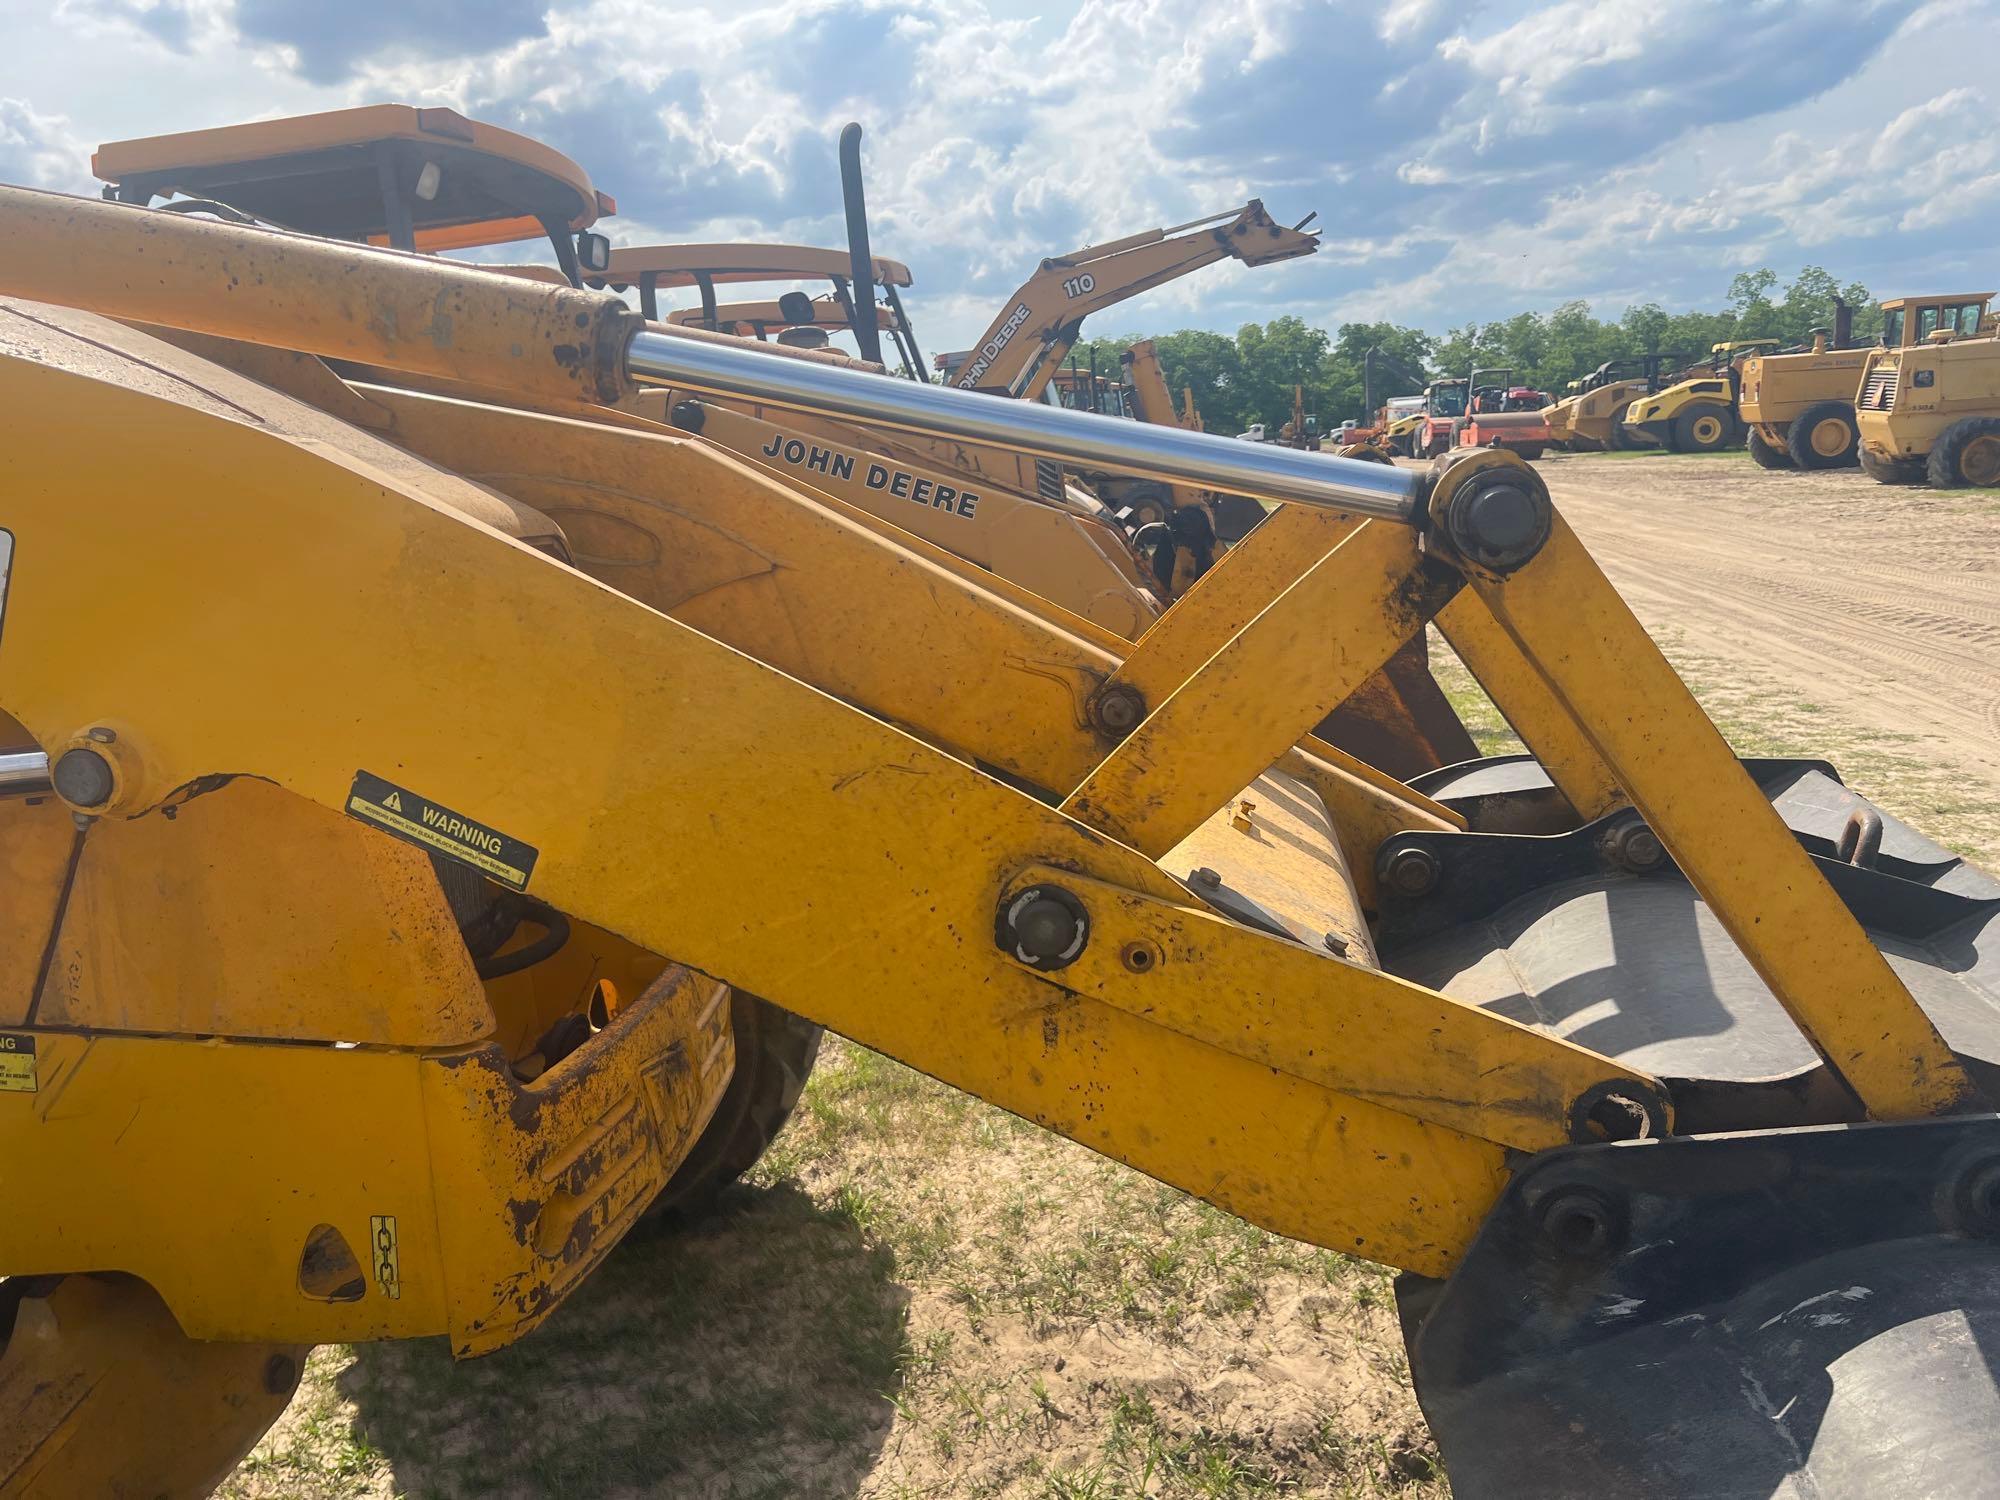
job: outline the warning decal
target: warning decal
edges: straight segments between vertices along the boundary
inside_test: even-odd
[[[538,853],[535,848],[364,771],[357,771],[347,805],[348,813],[408,841],[459,860],[517,891],[526,889]]]
[[[37,1092],[37,1073],[36,1039],[33,1035],[0,1032],[0,1092]]]

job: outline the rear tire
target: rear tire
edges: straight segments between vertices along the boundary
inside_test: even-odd
[[[1515,449],[1517,454],[1524,462],[1533,462],[1538,460],[1543,456],[1544,446],[1536,444],[1531,444]]]
[[[1716,452],[1735,445],[1740,439],[1733,415],[1718,405],[1706,402],[1684,409],[1673,423],[1674,451],[1684,453]]]
[[[760,1158],[792,1114],[817,1057],[823,1034],[822,1027],[738,989],[732,992],[731,1017],[736,1053],[734,1073],[706,1127],[673,1177],[646,1211],[644,1218],[662,1223],[689,1220],[708,1211],[723,1188],[747,1172]]]
[[[1858,432],[1853,406],[1838,400],[1816,403],[1796,418],[1787,433],[1787,446],[1791,460],[1803,471],[1854,466],[1858,449]]]
[[[1949,427],[1937,440],[1929,456],[1926,468],[1928,481],[1933,488],[1988,487],[2000,485],[2000,418],[1974,417],[1963,419]]]
[[[1768,470],[1790,470],[1793,466],[1793,459],[1787,450],[1771,444],[1753,427],[1746,433],[1746,445],[1750,456],[1757,465]]]
[[[1864,449],[1858,449],[1857,458],[1862,471],[1878,483],[1888,485],[1911,485],[1925,482],[1925,466],[1922,460],[1899,460],[1878,458]]]

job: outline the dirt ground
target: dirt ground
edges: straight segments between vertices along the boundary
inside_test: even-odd
[[[1879,485],[1856,470],[1770,473],[1733,454],[1715,457],[1552,455],[1541,466],[1557,504],[1650,630],[1669,633],[1698,651],[1780,681],[1795,693],[1881,734],[1910,737],[1910,748],[2000,792],[2000,497]]]
[[[540,1331],[498,1356],[453,1366],[440,1342],[318,1351],[294,1407],[225,1488],[230,1496],[813,1497],[1389,1496],[1441,1500],[1450,1492],[1411,1394],[1385,1269],[1268,1235],[861,1049],[830,1044],[792,1126],[717,1217],[696,1229],[628,1242]],[[1551,457],[1542,466],[1558,502],[1730,739],[1744,752],[1828,755],[1858,787],[1965,853],[2000,862],[2000,670],[2000,497],[1882,489],[1857,474],[1764,474],[1743,457]],[[1462,670],[1440,661],[1439,672],[1488,749],[1511,738]]]

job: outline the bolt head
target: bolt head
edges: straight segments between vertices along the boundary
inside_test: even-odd
[[[1467,477],[1464,493],[1452,499],[1446,526],[1452,543],[1471,561],[1504,573],[1525,564],[1541,547],[1552,527],[1552,511],[1531,472],[1499,467]]]
[[[1658,868],[1666,861],[1666,852],[1658,836],[1644,823],[1636,820],[1624,824],[1612,834],[1609,852],[1614,862],[1631,873],[1644,873]]]
[[[1422,896],[1435,888],[1441,876],[1441,864],[1433,852],[1423,847],[1407,845],[1393,848],[1385,853],[1380,870],[1382,880],[1399,893],[1409,896]]]
[[[57,794],[73,807],[88,809],[100,808],[110,801],[116,784],[113,768],[101,753],[86,747],[76,747],[62,753],[52,771],[52,784]]]
[[[1095,727],[1105,734],[1120,737],[1130,734],[1145,718],[1144,697],[1135,689],[1127,685],[1115,684],[1098,692],[1091,701],[1090,714]]]
[[[1088,913],[1077,898],[1059,886],[1031,886],[1003,905],[996,928],[996,940],[1001,948],[1020,961],[1040,971],[1065,968],[1081,954],[1089,938],[1090,926]]]
[[[1623,1238],[1623,1216],[1613,1202],[1591,1189],[1556,1190],[1538,1203],[1534,1212],[1538,1227],[1557,1253],[1571,1259],[1599,1259],[1615,1251]]]

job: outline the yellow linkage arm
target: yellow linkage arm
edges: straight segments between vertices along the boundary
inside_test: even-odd
[[[1064,810],[1157,858],[1260,771],[1276,762],[1328,713],[1371,677],[1459,585],[1458,575],[1423,561],[1412,529],[1371,521],[1335,547],[1216,652],[1209,662],[1180,686],[1064,803]]]
[[[1477,483],[1440,484],[1432,509],[1444,532],[1470,553],[1468,577],[1485,605],[1540,676],[1547,704],[1525,697],[1511,711],[1524,711],[1523,735],[1531,743],[1557,743],[1580,734],[1804,1033],[1820,1047],[1871,1115],[1890,1120],[1976,1107],[1972,1082],[1931,1021],[1826,880],[1566,523],[1541,499],[1536,520],[1524,486],[1481,495]],[[1504,538],[1492,555],[1480,557],[1481,533]],[[1488,504],[1487,524],[1472,507]]]
[[[358,772],[386,776],[537,851],[532,890],[560,910],[762,995],[1275,1230],[1436,1275],[1450,1268],[1503,1182],[1505,1145],[1537,1150],[1573,1138],[1579,1101],[1606,1087],[1657,1099],[1659,1087],[1591,1053],[1359,967],[1188,910],[1186,893],[1146,859],[968,766],[427,499],[414,488],[230,413],[0,357],[0,397],[17,420],[8,521],[17,545],[0,666],[0,703],[52,748],[109,723],[118,787],[104,817],[130,817],[206,776],[257,776],[333,810],[347,810]],[[995,922],[1025,877],[1059,870],[1106,932],[1074,986],[1000,951]],[[1300,1055],[1296,1031],[1272,1024],[1259,971],[1325,1042]],[[1161,962],[1104,968],[1104,957],[1149,942]],[[88,605],[61,580],[93,579]]]

